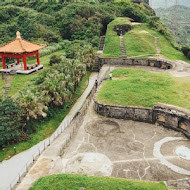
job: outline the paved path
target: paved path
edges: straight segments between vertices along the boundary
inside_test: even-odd
[[[49,140],[47,139],[43,141],[42,141],[28,150],[25,151],[15,156],[8,160],[6,160],[0,163],[0,190],[3,190],[10,189],[10,185],[12,182],[12,186],[16,183],[19,177],[18,173],[22,172],[22,173],[26,171],[26,165],[27,163],[31,163],[33,159],[33,155],[37,155],[40,149],[40,151],[42,151],[44,147],[44,142],[46,147]],[[63,126],[65,127],[69,121],[73,118],[83,105],[87,97],[94,85],[95,80],[97,77],[97,73],[92,73],[90,77],[88,86],[82,95],[77,101],[69,113],[65,118],[59,127],[51,137],[50,140],[57,134],[58,130],[62,128]]]

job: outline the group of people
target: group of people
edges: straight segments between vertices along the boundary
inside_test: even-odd
[[[111,81],[112,79],[112,73],[110,71],[109,78]],[[95,84],[97,90],[98,84],[98,80],[96,79]]]

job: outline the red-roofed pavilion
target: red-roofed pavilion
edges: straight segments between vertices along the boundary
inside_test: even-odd
[[[1,47],[0,48],[0,57],[1,55],[3,69],[5,69],[7,68],[5,60],[6,56],[8,58],[13,58],[17,59],[17,64],[19,64],[21,58],[23,61],[24,69],[25,71],[28,70],[27,65],[27,57],[33,56],[36,55],[37,63],[39,65],[40,65],[39,54],[39,50],[47,46],[45,45],[40,45],[29,42],[21,38],[20,34],[21,33],[17,31],[16,35],[17,35],[16,39],[12,41]]]

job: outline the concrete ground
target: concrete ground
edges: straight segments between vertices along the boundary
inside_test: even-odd
[[[42,176],[53,174],[68,173],[74,173],[101,176],[109,176],[132,179],[156,181],[165,181],[181,179],[189,177],[190,173],[190,161],[182,159],[175,153],[175,149],[179,146],[185,146],[190,148],[190,141],[185,138],[181,133],[158,126],[150,124],[125,120],[108,118],[103,117],[96,114],[93,108],[93,103],[91,103],[78,131],[71,141],[68,147],[65,149],[64,154],[60,155],[59,150],[61,146],[61,143],[73,126],[68,127],[64,133],[60,135],[50,147],[45,151],[20,184],[17,189],[20,190],[25,190],[29,188],[35,180]],[[164,139],[165,140],[159,149],[158,143]],[[160,152],[160,155],[156,156],[156,151]],[[162,162],[164,158],[167,162]]]
[[[190,171],[190,165],[188,160],[184,160],[178,157],[175,152],[176,147],[183,145],[190,148],[189,141],[179,133],[162,127],[150,124],[138,122],[114,119],[110,119],[99,116],[94,112],[92,104],[88,110],[88,115],[85,116],[84,121],[77,134],[66,151],[64,155],[59,158],[59,159],[51,169],[50,173],[77,173],[95,175],[100,175],[117,177],[142,180],[160,181],[164,181],[188,177],[187,173],[181,174],[172,170],[174,168],[161,164],[159,158],[157,158],[152,154],[155,147],[155,143],[166,137],[182,137],[182,139],[178,140],[169,141],[162,145],[161,149],[161,153],[167,161],[175,165],[188,171]],[[96,155],[97,153],[105,156],[106,157],[99,160],[96,159]],[[86,156],[89,153],[95,153]],[[54,168],[59,168],[59,170],[55,170]],[[102,163],[101,167],[98,163]],[[109,174],[110,168],[111,172]]]

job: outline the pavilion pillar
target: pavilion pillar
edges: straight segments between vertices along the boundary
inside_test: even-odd
[[[6,69],[6,65],[5,58],[2,54],[1,56],[3,69]]]
[[[20,62],[20,59],[19,58],[15,58],[17,59],[17,64],[21,63]]]
[[[27,70],[27,64],[26,59],[26,55],[23,55],[23,58],[24,70]]]
[[[37,60],[37,64],[40,65],[39,52],[38,50],[36,56]]]

